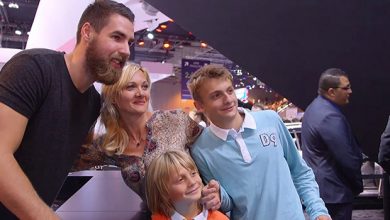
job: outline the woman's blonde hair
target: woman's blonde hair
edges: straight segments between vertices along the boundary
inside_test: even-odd
[[[163,153],[155,158],[151,163],[147,171],[146,176],[146,194],[148,206],[152,213],[157,213],[162,214],[168,217],[172,215],[174,211],[174,205],[170,199],[169,190],[169,185],[170,177],[174,174],[178,172],[181,167],[182,167],[190,171],[194,171],[199,172],[194,162],[189,154],[184,151],[178,151],[168,151]]]
[[[115,100],[121,93],[126,87],[137,71],[141,71],[145,75],[146,79],[149,84],[149,89],[150,91],[151,82],[149,74],[146,70],[139,65],[134,63],[128,63],[123,69],[119,80],[115,84],[111,85],[103,85],[102,90],[102,98],[101,121],[105,128],[106,132],[103,138],[102,145],[102,149],[109,155],[118,154],[122,154],[124,150],[127,146],[129,141],[129,137],[120,121],[120,115],[118,110],[115,104]]]

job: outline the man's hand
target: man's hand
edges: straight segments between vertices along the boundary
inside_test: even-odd
[[[219,209],[221,205],[220,194],[220,186],[218,182],[214,180],[212,180],[203,188],[202,193],[201,204],[203,204],[206,209],[217,210]]]
[[[318,220],[332,220],[330,216],[326,215],[322,215],[320,216],[319,216],[315,219]]]

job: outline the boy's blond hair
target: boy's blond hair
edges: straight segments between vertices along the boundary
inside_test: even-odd
[[[193,99],[196,101],[201,101],[201,98],[199,94],[199,90],[201,86],[205,81],[205,80],[213,78],[223,78],[229,80],[233,83],[233,77],[229,70],[226,68],[220,65],[215,64],[211,64],[202,67],[192,74],[187,84],[187,86],[191,94]]]
[[[158,156],[153,160],[148,168],[146,176],[146,194],[148,206],[150,210],[153,214],[156,213],[162,214],[169,217],[173,214],[175,210],[169,194],[169,184],[170,178],[174,172],[178,172],[181,167],[182,167],[190,171],[194,171],[199,172],[194,162],[189,154],[183,151],[167,151]]]

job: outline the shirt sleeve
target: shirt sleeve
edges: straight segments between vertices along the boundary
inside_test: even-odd
[[[203,127],[201,126],[193,120],[191,118],[187,113],[183,112],[182,119],[184,122],[185,120],[186,128],[186,138],[187,136],[186,145],[187,147],[191,146],[199,135],[200,135],[203,129]]]
[[[311,168],[307,166],[306,162],[303,159],[299,153],[289,132],[279,117],[277,115],[279,122],[278,126],[279,128],[281,137],[280,137],[282,144],[285,158],[288,164],[293,181],[296,189],[302,201],[306,208],[306,211],[310,217],[310,219],[314,219],[321,215],[329,215],[324,203],[319,194],[319,188],[317,183],[316,183],[314,174]]]
[[[210,171],[207,165],[207,163],[198,150],[196,145],[193,145],[190,149],[191,155],[197,166],[203,180],[206,184],[207,183],[214,178]],[[230,197],[224,188],[220,185],[221,206],[221,210],[226,213],[227,212],[231,211],[233,205],[232,201]]]
[[[30,118],[39,107],[47,95],[50,80],[50,76],[45,75],[42,69],[32,55],[24,54],[17,54],[2,68],[0,75],[0,101],[26,117]]]

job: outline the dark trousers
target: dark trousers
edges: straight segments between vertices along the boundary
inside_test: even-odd
[[[351,220],[352,218],[353,203],[342,203],[332,204],[328,203],[326,204],[325,204],[332,219],[333,220]]]

